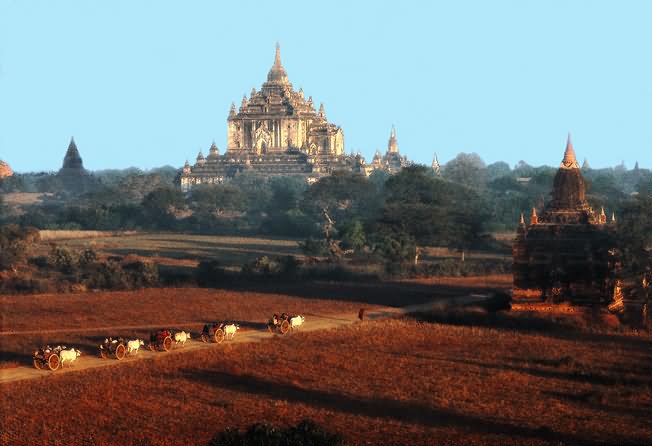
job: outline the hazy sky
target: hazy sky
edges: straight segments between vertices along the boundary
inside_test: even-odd
[[[588,158],[593,167],[613,166],[623,160],[630,169],[638,159],[642,168],[652,165],[652,0],[472,1],[258,1],[60,1],[0,0],[0,156],[19,171],[58,170],[72,134],[88,169],[182,165],[186,158],[193,161],[200,148],[206,153],[213,139],[223,151],[226,141],[226,119],[231,102],[240,103],[243,94],[261,86],[273,61],[276,40],[281,44],[283,63],[295,88],[324,103],[329,120],[343,127],[347,152],[360,151],[369,161],[376,149],[385,150],[392,123],[396,126],[401,153],[416,161],[430,164],[434,151],[444,163],[460,152],[476,152],[488,163],[504,159],[512,165],[522,159],[534,165],[556,165],[561,161],[567,132],[571,130],[578,159]]]

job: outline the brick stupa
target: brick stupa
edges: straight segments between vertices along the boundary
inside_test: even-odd
[[[612,245],[612,230],[615,226],[615,217],[609,224],[604,210],[597,214],[587,202],[585,183],[569,135],[563,159],[554,180],[551,199],[539,213],[534,207],[528,223],[522,216],[513,246],[513,293],[515,298],[543,298],[555,301],[571,301],[577,303],[607,303],[611,298],[610,287],[613,287],[613,280],[610,276],[614,260],[610,257],[609,250]]]

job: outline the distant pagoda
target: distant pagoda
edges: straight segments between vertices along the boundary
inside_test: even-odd
[[[546,204],[540,215],[533,207],[528,224],[522,216],[513,246],[514,296],[543,297],[554,301],[593,302],[608,302],[611,298],[613,279],[610,275],[614,260],[608,252],[613,247],[612,234],[615,224],[615,215],[608,224],[604,208],[598,215],[589,205],[586,199],[586,187],[569,135],[564,156],[554,180],[551,200]]]
[[[405,156],[401,156],[399,152],[398,140],[397,139],[395,126],[392,126],[385,155],[381,155],[380,151],[376,151],[371,163],[367,166],[369,171],[380,170],[385,171],[391,174],[397,173],[399,171],[403,168],[412,164]]]
[[[73,194],[87,192],[92,186],[94,182],[92,178],[83,166],[83,162],[73,137],[72,136],[63,161],[63,164],[57,175],[61,181],[66,192],[73,193]]]

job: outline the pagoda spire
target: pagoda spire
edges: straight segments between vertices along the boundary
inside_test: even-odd
[[[281,61],[280,50],[280,45],[277,41],[276,47],[274,63],[269,72],[267,78],[267,82],[276,85],[289,85],[289,82],[287,74],[283,66]]]
[[[535,206],[534,208],[533,206],[529,224],[534,225],[538,224],[538,217]]]
[[[276,45],[275,55],[274,66],[277,67],[282,67],[280,52],[280,44],[277,40]]]
[[[567,143],[563,159],[561,163],[560,167],[570,169],[575,169],[575,168],[579,169],[579,164],[577,161],[575,153],[573,147],[571,139],[571,135],[569,131]]]
[[[390,153],[399,153],[399,151],[395,127],[392,125],[390,136],[388,143],[388,147],[387,152]]]

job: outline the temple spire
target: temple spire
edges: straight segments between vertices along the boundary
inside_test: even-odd
[[[281,62],[280,51],[280,45],[278,41],[277,40],[276,47],[274,65],[276,67],[280,67],[282,66]]]
[[[287,74],[281,62],[280,50],[280,46],[277,41],[274,63],[269,72],[267,78],[267,82],[273,85],[287,85],[291,86],[288,79]]]
[[[579,164],[577,161],[575,153],[573,147],[571,139],[571,135],[569,131],[564,157],[561,163],[560,167],[570,169],[576,168],[579,169]]]
[[[392,125],[392,128],[390,133],[390,137],[388,143],[388,147],[387,152],[390,153],[399,153],[398,143],[397,140],[396,131],[394,125]]]
[[[529,224],[534,225],[538,224],[538,217],[535,206],[534,208],[533,206]]]

